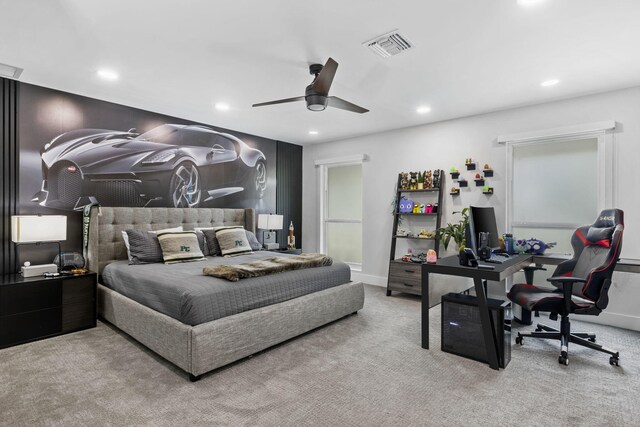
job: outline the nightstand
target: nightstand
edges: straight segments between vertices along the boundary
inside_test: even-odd
[[[302,249],[274,249],[269,251],[273,252],[291,254],[302,254]]]
[[[37,277],[25,278],[18,274],[0,276],[0,348],[6,347],[89,328],[96,327],[96,311],[97,277],[96,273],[90,272],[85,274],[60,276],[53,278]]]

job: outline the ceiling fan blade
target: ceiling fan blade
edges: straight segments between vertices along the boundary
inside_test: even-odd
[[[332,107],[341,109],[362,114],[363,113],[369,112],[369,110],[334,96],[330,96],[332,97],[328,97],[328,105]]]
[[[312,90],[322,95],[327,96],[338,67],[338,63],[330,57],[312,84]]]
[[[252,107],[257,107],[270,105],[286,103],[301,101],[302,101],[306,100],[305,99],[304,95],[299,97],[290,98],[260,103],[254,104],[253,103]]]

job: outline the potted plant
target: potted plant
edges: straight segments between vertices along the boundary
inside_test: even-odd
[[[462,211],[456,211],[452,214],[461,214],[462,219],[456,223],[447,223],[446,227],[438,228],[438,237],[443,244],[446,251],[452,238],[458,247],[458,251],[464,249],[465,242],[465,235],[466,227],[469,221],[468,208],[463,208]]]

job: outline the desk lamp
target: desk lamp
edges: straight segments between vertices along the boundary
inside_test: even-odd
[[[283,230],[283,216],[274,214],[260,214],[258,217],[258,228],[267,231],[263,231],[263,245],[266,249],[271,250],[280,248],[276,241],[276,235],[275,230]]]
[[[29,244],[33,244],[40,245],[44,243],[56,243],[58,246],[58,257],[59,261],[58,270],[60,270],[62,261],[60,242],[66,240],[67,221],[67,217],[62,215],[19,215],[11,217],[12,235],[12,240],[16,245]]]

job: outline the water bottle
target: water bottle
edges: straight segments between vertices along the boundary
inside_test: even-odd
[[[509,233],[508,233],[503,236],[504,238],[505,246],[505,250],[508,254],[512,255],[514,252],[514,246],[513,235]]]

